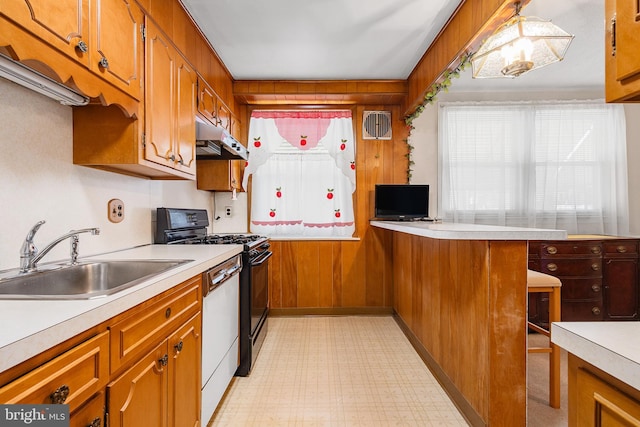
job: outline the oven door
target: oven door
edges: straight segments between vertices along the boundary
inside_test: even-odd
[[[251,289],[251,323],[250,336],[254,337],[259,328],[263,318],[267,315],[268,307],[268,286],[269,264],[268,260],[272,256],[272,252],[267,250],[263,252],[251,261],[250,275]]]

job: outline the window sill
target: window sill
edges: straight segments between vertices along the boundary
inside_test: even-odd
[[[275,241],[359,241],[362,240],[358,237],[338,237],[320,236],[316,237],[308,236],[291,236],[280,235],[276,236],[267,236],[270,240]]]

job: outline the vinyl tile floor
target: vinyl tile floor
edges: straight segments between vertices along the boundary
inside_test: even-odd
[[[342,426],[467,426],[467,423],[418,355],[391,316],[302,316],[269,318],[268,333],[256,363],[248,377],[235,377],[208,426],[281,426],[285,427]]]

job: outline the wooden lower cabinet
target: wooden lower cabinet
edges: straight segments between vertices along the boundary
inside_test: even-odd
[[[636,426],[640,425],[640,391],[629,386],[621,381],[598,369],[571,353],[567,356],[569,361],[568,408],[568,426],[573,427],[611,427]]]
[[[154,348],[122,375],[107,386],[107,417],[111,427],[132,427],[145,425],[162,427],[167,426],[199,426],[200,406],[199,402],[200,386],[200,348],[201,313],[198,313],[171,336]]]

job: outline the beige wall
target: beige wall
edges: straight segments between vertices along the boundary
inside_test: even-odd
[[[42,249],[48,242],[72,229],[98,227],[102,230],[99,236],[84,235],[80,237],[80,255],[101,253],[153,242],[153,224],[156,207],[194,207],[208,209],[211,221],[214,204],[221,219],[210,227],[210,232],[240,232],[246,230],[246,196],[240,193],[238,201],[230,201],[231,193],[214,193],[197,190],[194,181],[151,181],[74,165],[72,159],[72,109],[43,96],[0,78],[0,145],[2,152],[0,159],[0,270],[18,267],[20,247],[29,229],[39,220],[46,220],[35,238],[36,246]],[[107,202],[113,198],[119,198],[125,203],[125,220],[117,225],[107,220]],[[63,242],[43,260],[67,259],[69,251],[69,244]],[[224,218],[223,209],[226,205],[234,206],[232,218]]]
[[[438,213],[437,195],[438,189],[438,135],[437,131],[438,117],[438,104],[433,104],[426,107],[424,111],[413,123],[415,128],[410,139],[410,144],[414,146],[412,157],[415,163],[411,182],[415,184],[430,184],[430,215],[434,218]],[[630,231],[630,235],[640,235],[640,169],[637,165],[640,161],[640,104],[625,104],[627,132],[628,182]],[[600,90],[575,92],[532,92],[520,93],[498,92],[477,92],[441,94],[438,102],[469,101],[514,101],[521,100],[574,99],[603,99],[603,94]]]

